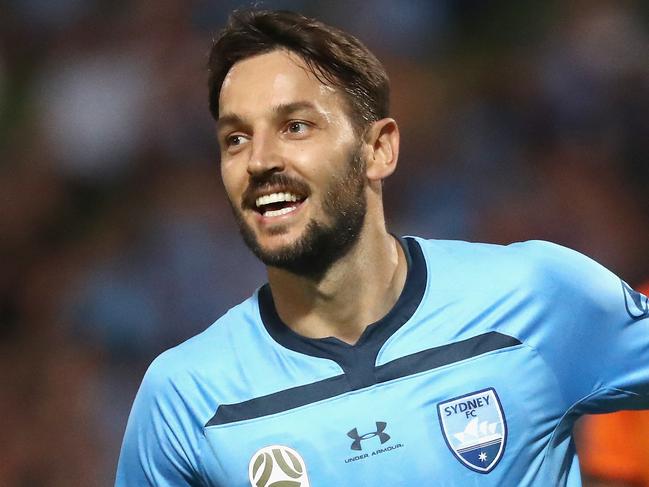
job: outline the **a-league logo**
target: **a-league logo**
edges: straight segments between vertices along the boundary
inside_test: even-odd
[[[263,448],[257,451],[252,457],[249,464],[249,479],[252,487],[310,487],[305,463],[299,453],[289,447],[278,445],[271,445]]]

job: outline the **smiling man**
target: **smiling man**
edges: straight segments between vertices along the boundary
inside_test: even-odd
[[[234,14],[212,48],[210,59],[210,107],[217,124],[223,184],[245,242],[267,267],[268,282],[201,334],[157,357],[145,376],[128,422],[117,473],[117,486],[240,486],[527,485],[580,486],[579,471],[571,435],[573,423],[583,413],[649,406],[649,327],[647,298],[583,255],[543,241],[501,246],[392,236],[385,227],[381,184],[396,168],[400,142],[397,124],[388,114],[389,82],[380,62],[354,37],[314,20],[289,12],[248,11]]]
[[[217,115],[218,136],[221,147],[221,171],[224,184],[245,241],[255,254],[267,265],[271,287],[280,316],[285,317],[300,334],[317,338],[336,336],[354,344],[367,324],[384,316],[399,295],[406,275],[405,257],[396,240],[386,232],[381,197],[381,181],[395,169],[398,151],[398,130],[394,120],[382,117],[388,110],[380,106],[380,113],[366,115],[375,120],[372,124],[356,122],[343,89],[321,81],[299,54],[285,49],[274,50],[240,60],[230,68],[221,85]],[[387,90],[387,78],[376,60],[372,59],[381,90]]]
[[[319,83],[302,60],[296,55],[283,49],[241,61],[232,68],[222,84],[220,110],[224,114],[218,117],[218,131],[222,152],[221,163],[223,180],[246,243],[267,266],[314,278],[320,277],[351,248],[363,231],[366,210],[365,185],[365,160],[367,149],[359,143],[359,137],[346,113],[344,100],[339,91]],[[381,130],[388,124],[394,133],[379,141],[390,150],[396,143],[396,127],[392,121],[385,121]],[[385,235],[385,229],[383,225],[371,231],[376,236]]]

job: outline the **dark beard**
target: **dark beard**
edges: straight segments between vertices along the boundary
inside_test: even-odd
[[[362,158],[360,145],[350,155],[349,170],[342,176],[333,180],[325,193],[323,204],[324,212],[332,220],[328,226],[311,219],[302,236],[291,245],[275,251],[265,251],[259,244],[253,230],[244,220],[239,210],[232,205],[235,218],[244,241],[249,248],[265,265],[286,270],[294,274],[316,281],[320,280],[334,263],[349,252],[357,241],[364,223],[367,206],[364,191],[366,184],[364,178],[365,164]]]

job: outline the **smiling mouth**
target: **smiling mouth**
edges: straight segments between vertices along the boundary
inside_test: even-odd
[[[267,218],[276,217],[288,214],[296,210],[306,199],[306,197],[290,192],[276,192],[257,197],[255,201],[254,208],[258,213]]]

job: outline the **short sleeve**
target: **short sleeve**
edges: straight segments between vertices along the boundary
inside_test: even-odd
[[[196,486],[201,484],[196,477],[196,460],[193,456],[191,425],[183,412],[182,400],[161,363],[161,356],[152,363],[144,377],[134,402],[128,421],[118,463],[115,487],[168,486]]]
[[[591,259],[575,251],[548,242],[527,242],[519,246],[531,261],[534,268],[533,302],[536,310],[534,325],[529,331],[529,340],[555,373],[568,407],[577,408],[583,413],[605,412],[624,409],[649,409],[649,305],[646,296],[636,291],[610,271]]]

